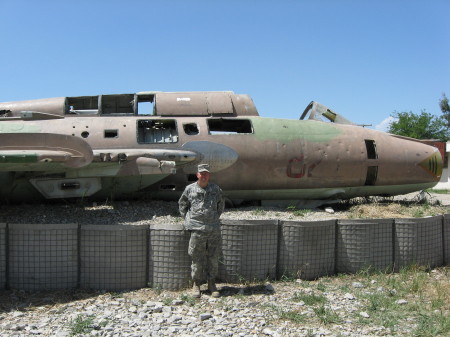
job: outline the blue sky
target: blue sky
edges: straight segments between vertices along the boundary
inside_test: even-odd
[[[361,0],[272,1],[226,0],[107,1],[97,0],[64,1],[0,0],[0,102],[50,97],[126,93],[141,91],[187,91],[230,90],[251,95],[261,116],[297,119],[311,100],[318,101],[358,124],[379,124],[395,111],[411,111],[418,114],[422,109],[440,115],[439,100],[444,92],[450,97],[450,1],[390,0],[367,1]]]

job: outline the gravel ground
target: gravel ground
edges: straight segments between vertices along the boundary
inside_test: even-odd
[[[194,300],[187,291],[170,292],[147,288],[134,291],[117,293],[76,291],[64,292],[48,292],[0,291],[0,336],[152,336],[221,336],[226,337],[305,336],[420,336],[415,332],[423,315],[417,307],[430,300],[416,294],[395,297],[396,289],[389,289],[370,278],[358,276],[322,278],[316,281],[291,280],[284,282],[253,284],[220,284],[222,298],[216,299],[205,293],[200,300]],[[181,223],[176,202],[148,201],[120,201],[113,204],[69,204],[1,206],[0,222],[17,223],[64,223],[146,225],[160,223]],[[293,208],[259,207],[230,208],[223,213],[222,219],[254,219],[313,220],[344,218],[358,214],[364,216],[374,214],[378,217],[405,216],[397,213],[399,205],[396,201],[393,205],[370,204],[356,205],[357,209],[336,205],[329,209],[314,209],[307,212]],[[379,313],[371,311],[366,297],[378,295],[394,296],[397,307],[407,306],[406,314],[393,325],[382,323],[378,317]],[[444,292],[450,293],[449,268],[441,268],[428,273],[426,282],[443,284]],[[324,300],[323,304],[308,304],[299,299],[301,295],[320,296]],[[419,199],[417,193],[396,198],[410,200],[412,206]],[[443,315],[448,318],[450,300],[447,294]],[[437,209],[442,213],[450,213],[448,205]],[[431,195],[432,200],[443,197],[441,195]],[[368,212],[365,207],[373,209],[373,213]],[[441,204],[450,205],[444,200]]]
[[[95,203],[88,205],[65,204],[41,205],[23,205],[3,206],[0,217],[0,222],[40,224],[47,223],[70,223],[106,225],[118,224],[125,225],[142,225],[183,223],[178,211],[178,204],[174,202],[154,201],[120,201],[113,204],[104,205]],[[319,209],[312,210],[306,215],[296,215],[284,208],[251,206],[253,207],[232,208],[226,209],[220,219],[272,219],[295,220],[310,220],[329,219],[345,216],[345,212],[331,214]]]
[[[154,200],[138,200],[134,201],[119,201],[112,203],[83,203],[79,202],[46,204],[0,205],[0,222],[30,224],[47,224],[67,223],[110,225],[114,224],[133,225],[167,224],[182,223],[182,219],[179,215],[177,203]],[[371,199],[371,203],[363,199],[353,200],[355,206],[351,207],[351,203],[336,204],[329,207],[324,206],[308,210],[301,210],[293,206],[273,207],[252,206],[235,208],[226,208],[220,219],[235,220],[255,220],[274,219],[298,221],[309,221],[348,218],[349,217],[382,218],[407,217],[411,216],[405,207],[400,211],[401,201],[411,209],[416,206],[418,201],[423,197],[417,193],[412,193],[407,195],[396,197],[393,203],[384,203],[385,199]],[[434,209],[434,213],[450,213],[450,194],[432,194],[426,193],[425,197],[432,204],[438,202],[443,206]]]
[[[209,336],[232,337],[297,336],[445,336],[450,333],[449,308],[449,269],[441,268],[426,273],[422,272],[413,279],[397,274],[385,276],[343,276],[310,281],[293,280],[282,282],[240,285],[218,284],[222,296],[214,299],[205,292],[200,299],[191,298],[188,291],[161,292],[146,288],[134,291],[117,293],[85,292],[80,291],[72,292],[28,293],[20,291],[0,291],[0,337],[37,336],[183,336],[205,337]],[[404,290],[405,284],[412,287],[419,282],[421,287],[440,289],[444,295],[439,298],[440,306],[432,306],[437,300],[432,293]],[[384,302],[380,305],[373,303],[372,298],[381,298]]]

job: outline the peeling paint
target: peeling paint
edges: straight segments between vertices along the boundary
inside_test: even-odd
[[[329,141],[338,136],[342,133],[342,130],[330,123],[325,123],[313,121],[301,121],[280,119],[262,118],[252,118],[252,121],[256,138],[261,141],[274,140],[286,143],[301,139],[311,142],[318,142],[320,143]]]

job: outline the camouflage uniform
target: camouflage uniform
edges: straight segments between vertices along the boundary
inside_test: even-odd
[[[179,210],[181,214],[185,219],[184,227],[191,232],[191,237],[189,243],[189,248],[188,252],[192,259],[192,271],[191,273],[193,281],[199,283],[205,280],[214,280],[217,275],[218,269],[218,260],[221,250],[221,240],[220,223],[219,218],[224,209],[224,204],[223,193],[219,186],[210,182],[205,188],[201,188],[197,182],[187,186],[179,201]]]

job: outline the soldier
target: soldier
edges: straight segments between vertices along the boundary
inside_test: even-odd
[[[216,286],[215,281],[218,271],[218,260],[221,249],[221,239],[220,222],[219,218],[224,209],[224,202],[223,193],[219,186],[209,182],[210,177],[209,164],[199,164],[197,175],[198,181],[186,187],[179,201],[179,210],[181,214],[185,219],[184,227],[191,233],[188,252],[192,259],[191,274],[194,283],[193,290],[193,296],[197,298],[201,297],[201,291],[200,286],[205,279],[208,281],[208,288],[213,297],[219,297],[220,294]]]

